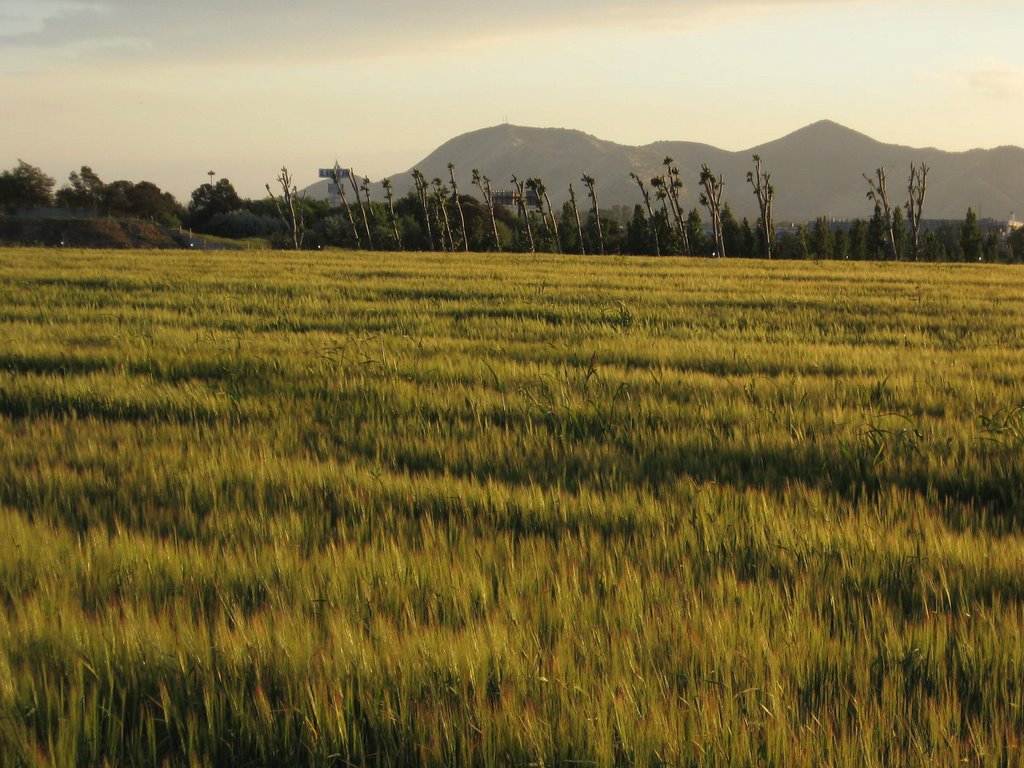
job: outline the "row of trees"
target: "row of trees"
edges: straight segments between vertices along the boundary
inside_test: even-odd
[[[122,179],[105,184],[89,166],[83,166],[69,175],[68,183],[55,192],[55,180],[36,167],[20,160],[15,168],[0,173],[0,209],[34,209],[54,207],[75,211],[89,211],[104,216],[149,219],[168,226],[178,226],[186,215],[186,211],[171,194],[163,191],[150,181],[133,182]]]
[[[746,179],[759,205],[757,221],[737,220],[723,198],[725,180],[703,164],[699,180],[699,206],[686,211],[681,202],[686,185],[672,157],[664,158],[662,171],[648,179],[632,174],[642,200],[634,206],[601,207],[596,179],[585,172],[581,174],[582,194],[570,183],[567,200],[559,210],[552,205],[548,188],[540,177],[510,178],[511,190],[500,190],[478,169],[472,169],[472,184],[480,196],[466,195],[458,188],[454,164],[448,163],[448,178],[428,180],[418,168],[412,172],[413,190],[397,199],[391,179],[382,180],[375,200],[376,184],[336,167],[333,180],[340,198],[340,209],[302,195],[287,168],[282,168],[273,188],[268,183],[266,199],[243,200],[226,178],[197,187],[186,208],[152,182],[102,181],[87,165],[70,175],[66,184],[54,193],[55,180],[25,162],[0,174],[0,206],[7,208],[58,208],[93,211],[100,215],[151,219],[167,226],[185,225],[201,233],[237,238],[268,237],[276,246],[294,248],[328,246],[394,250],[501,251],[717,256],[736,255],[775,258],[905,259],[937,261],[1024,260],[1024,233],[1019,232],[1004,240],[994,227],[984,225],[970,209],[962,222],[923,223],[928,166],[911,164],[905,204],[893,204],[884,168],[864,176],[874,210],[871,218],[849,222],[816,221],[811,225],[778,229],[772,217],[776,190],[761,158],[755,155]]]

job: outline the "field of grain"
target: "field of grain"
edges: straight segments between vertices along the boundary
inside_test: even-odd
[[[1014,267],[365,253],[136,253],[0,250],[0,765],[531,765],[756,766],[1022,765],[1024,750],[1024,270]]]

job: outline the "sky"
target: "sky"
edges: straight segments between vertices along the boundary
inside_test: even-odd
[[[209,180],[208,172],[230,180],[243,197],[260,197],[285,165],[300,187],[315,181],[318,168],[340,163],[374,179],[403,172],[455,135],[501,123],[576,129],[621,144],[640,145],[659,140],[698,141],[737,151],[770,141],[821,119],[833,120],[884,142],[955,151],[1024,143],[1024,3],[1020,0],[631,0],[378,0],[5,0],[0,0],[0,168],[11,168],[22,158],[63,182],[84,164],[105,180],[152,181],[186,204],[195,188]]]

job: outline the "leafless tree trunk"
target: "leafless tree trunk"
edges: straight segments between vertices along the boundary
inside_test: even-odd
[[[365,198],[367,217],[371,231],[376,232],[379,236],[379,229],[370,199],[370,182],[367,177],[363,177],[360,187]]]
[[[363,203],[359,188],[356,184],[354,173],[349,173],[349,180],[357,201],[363,223],[369,249],[374,250],[375,248],[368,217],[366,209]]]
[[[532,191],[537,197],[537,207],[544,225],[545,231],[553,237],[556,250],[560,252],[558,225],[554,215],[546,188],[541,178],[537,177],[532,177],[526,180],[526,189]]]
[[[433,197],[434,197],[435,208],[438,213],[439,224],[442,230],[442,245],[443,249],[454,252],[455,248],[452,230],[447,208],[449,191],[442,181],[439,177],[434,177],[433,182],[435,190]],[[446,238],[447,240],[447,246],[443,245]]]
[[[495,215],[494,207],[490,187],[490,181],[488,177],[482,176],[477,169],[472,169],[473,183],[479,188],[490,217],[495,249],[500,252],[501,248],[500,241]]]
[[[910,171],[908,186],[909,201],[905,206],[910,224],[912,239],[913,259],[916,261],[920,259],[920,233],[922,210],[926,192],[926,178],[929,170],[927,165],[922,162],[919,169],[912,161]]]
[[[605,255],[602,226],[601,221],[600,212],[596,190],[595,179],[583,172],[581,180],[588,189],[588,195],[592,201],[592,208],[595,219],[598,237],[600,254]]]
[[[356,223],[352,209],[347,200],[345,190],[342,181],[342,170],[336,165],[332,172],[332,178],[339,192],[339,195],[347,215],[356,244],[357,249],[361,249],[361,240],[358,227]],[[347,170],[346,173],[351,173]]]
[[[707,208],[711,217],[716,246],[716,255],[720,257],[726,257],[722,227],[721,210],[721,200],[724,187],[724,180],[722,176],[715,177],[711,170],[706,164],[702,164],[702,169],[700,177],[700,182],[705,191],[700,195],[700,203]]]
[[[424,214],[424,225],[426,229],[429,246],[431,251],[435,251],[435,247],[430,220],[430,214],[427,190],[428,186],[422,173],[419,169],[414,169],[412,172],[414,183]]]
[[[466,225],[463,208],[459,196],[454,170],[454,164],[449,161],[448,166],[452,187],[452,196],[457,208],[459,216],[464,247],[465,252],[469,251],[468,233],[466,229]]]
[[[265,185],[268,193],[274,203],[278,213],[285,225],[290,229],[295,250],[301,250],[305,229],[304,195],[299,194],[286,167],[282,167],[281,172],[276,178],[282,189],[283,203],[272,191],[269,184]]]
[[[682,242],[684,255],[692,255],[688,232],[680,198],[680,194],[684,187],[678,167],[674,165],[672,157],[666,157],[663,162],[666,167],[668,175],[667,190],[677,229]]]
[[[511,182],[515,188],[515,194],[517,202],[517,206],[524,220],[528,236],[531,253],[536,253],[536,247],[529,215],[524,187],[524,182],[519,181],[516,176],[512,176]]]
[[[393,186],[390,178],[384,178],[381,183],[385,191],[386,195],[393,232],[396,245],[399,250],[404,250],[399,230],[397,217],[394,209],[393,198]]]
[[[569,186],[570,202],[575,218],[577,226],[580,245],[580,249],[581,255],[586,255],[586,250],[583,229],[581,219],[580,217],[573,185],[570,182]]]
[[[898,253],[893,222],[892,210],[888,198],[886,186],[886,177],[884,167],[876,170],[874,179],[863,173],[863,176],[869,185],[868,198],[881,206],[887,234],[890,255],[893,260],[898,259]]]
[[[762,161],[759,155],[755,154],[753,158],[755,164],[754,171],[747,173],[747,180],[752,186],[759,204],[762,232],[766,258],[771,259],[774,236],[774,231],[772,219],[772,208],[774,196],[774,188],[770,181],[770,175],[762,169]]]

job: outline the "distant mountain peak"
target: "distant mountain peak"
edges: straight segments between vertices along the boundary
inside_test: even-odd
[[[449,140],[414,166],[430,177],[448,178],[448,164],[453,162],[460,188],[471,189],[471,169],[478,169],[498,186],[513,177],[541,176],[556,206],[567,200],[569,183],[578,187],[582,172],[595,177],[602,206],[640,204],[636,183],[629,176],[631,171],[644,179],[664,172],[663,159],[670,155],[682,173],[684,207],[700,209],[697,194],[701,164],[706,164],[726,179],[725,198],[737,216],[757,220],[756,201],[744,179],[751,168],[751,154],[760,154],[776,188],[776,219],[782,221],[807,221],[825,215],[841,218],[870,217],[863,175],[885,166],[890,172],[890,193],[898,198],[906,168],[913,162],[926,162],[930,168],[928,194],[924,213],[927,218],[959,218],[970,206],[996,218],[1024,208],[1024,149],[1013,147],[965,152],[948,152],[883,143],[830,119],[823,119],[769,142],[736,153],[693,141],[660,141],[644,146],[627,146],[604,140],[576,129],[531,127],[505,123],[471,131]],[[393,175],[396,193],[403,194],[411,187],[409,172]]]

